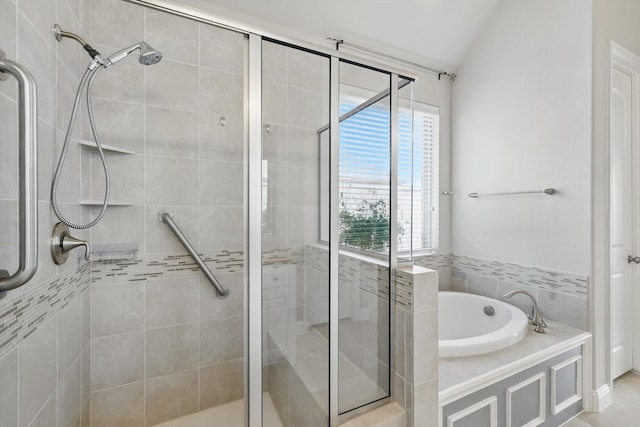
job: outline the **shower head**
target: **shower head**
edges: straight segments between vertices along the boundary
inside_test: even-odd
[[[162,53],[154,49],[148,44],[143,41],[140,44],[140,53],[139,62],[144,65],[152,65],[158,63],[163,57]]]
[[[140,52],[139,62],[144,65],[151,65],[159,62],[162,58],[162,54],[158,51],[152,48],[150,45],[143,41],[121,50],[108,57],[106,61],[106,67],[113,65],[137,50],[141,51]]]

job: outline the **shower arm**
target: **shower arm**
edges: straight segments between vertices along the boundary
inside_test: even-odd
[[[81,44],[91,57],[93,59],[97,59],[98,62],[103,63],[100,53],[96,50],[88,43],[77,34],[65,31],[56,23],[54,26],[54,33],[57,41],[61,41],[63,37],[64,38],[70,38],[76,41]]]

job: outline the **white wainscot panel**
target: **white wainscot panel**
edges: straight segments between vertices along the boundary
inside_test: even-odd
[[[545,404],[546,398],[545,377],[545,373],[539,373],[511,387],[507,388],[506,393],[506,427],[535,427],[545,422],[546,410]],[[514,418],[518,416],[522,417],[522,414],[517,414],[518,408],[531,407],[526,405],[522,405],[522,398],[517,397],[518,392],[527,393],[524,397],[526,400],[531,401],[530,390],[532,384],[537,383],[538,405],[538,413],[534,418],[522,420],[514,421]]]
[[[554,415],[559,413],[568,407],[582,399],[582,392],[583,388],[582,381],[582,355],[577,355],[569,359],[551,367],[551,411]],[[567,392],[567,388],[572,391]]]
[[[474,425],[490,427],[497,427],[498,423],[497,408],[497,396],[491,396],[491,397],[476,403],[453,414],[447,418],[447,427],[456,427],[463,423],[466,425]],[[484,410],[488,407],[488,411]],[[473,423],[469,422],[473,419]]]

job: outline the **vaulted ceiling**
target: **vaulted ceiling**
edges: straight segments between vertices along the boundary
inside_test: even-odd
[[[174,0],[174,2],[206,11],[220,14],[258,26],[268,26],[286,32],[288,36],[297,34],[318,44],[330,44],[325,39],[330,36],[427,65],[441,67],[454,71],[460,65],[475,39],[501,0]]]

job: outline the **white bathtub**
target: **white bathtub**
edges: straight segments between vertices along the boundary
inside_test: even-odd
[[[521,340],[527,333],[528,317],[518,308],[498,300],[473,294],[454,292],[439,292],[439,357],[457,357],[475,355],[491,352],[510,346]],[[487,305],[495,309],[495,314],[491,316],[485,314],[484,309]]]

